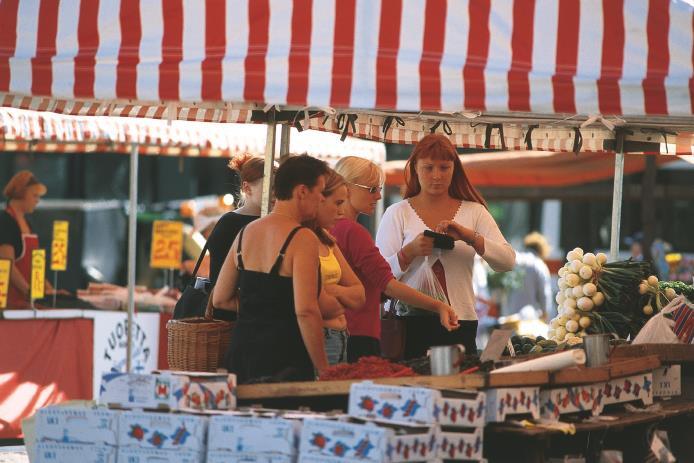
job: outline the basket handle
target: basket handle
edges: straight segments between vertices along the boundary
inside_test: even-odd
[[[213,320],[213,311],[214,309],[212,301],[213,301],[213,295],[214,287],[213,287],[210,292],[208,297],[207,304],[205,311],[204,316],[205,319],[210,321]]]

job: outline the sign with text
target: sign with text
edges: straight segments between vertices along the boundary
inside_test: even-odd
[[[152,236],[152,242],[150,258],[150,267],[164,269],[176,269],[180,267],[182,257],[183,235],[183,223],[174,221],[156,221],[153,223]]]
[[[46,254],[44,249],[37,249],[32,251],[31,282],[31,300],[44,298],[45,294],[45,272]]]
[[[69,221],[53,221],[53,233],[51,251],[51,262],[50,269],[53,271],[65,271],[67,267],[68,237]]]
[[[3,309],[7,307],[7,302],[9,286],[10,278],[11,267],[12,263],[9,259],[0,259],[0,309]]]

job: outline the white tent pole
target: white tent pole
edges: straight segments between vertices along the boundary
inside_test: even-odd
[[[280,149],[280,165],[287,159],[290,154],[290,143],[291,125],[287,123],[288,124],[282,124],[281,128]]]
[[[617,134],[617,150],[615,160],[615,166],[611,222],[610,261],[614,261],[618,260],[619,251],[620,233],[623,191],[624,165],[624,151],[623,147],[624,143],[622,134]]]
[[[133,142],[131,147],[130,164],[130,185],[128,227],[128,257],[127,278],[128,294],[127,339],[126,370],[130,373],[132,366],[132,331],[135,300],[136,252],[136,238],[137,216],[138,194],[138,156],[139,146]]]
[[[267,126],[267,133],[265,151],[263,184],[261,210],[261,216],[265,216],[269,213],[271,197],[270,196],[271,191],[272,173],[272,168],[274,163],[275,155],[276,125],[274,116],[274,112],[270,111]]]

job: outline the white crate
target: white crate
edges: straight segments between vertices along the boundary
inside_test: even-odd
[[[36,445],[35,453],[36,463],[64,463],[68,462],[91,463],[116,463],[117,459],[117,451],[116,447],[104,445],[91,445],[69,444],[46,442],[41,442]]]
[[[119,429],[119,446],[124,447],[145,448],[165,450],[181,450],[197,452],[206,452],[207,417],[186,414],[166,413],[156,413],[128,411],[121,414]]]
[[[437,439],[437,444],[436,457],[442,460],[450,460],[457,461],[462,460],[466,461],[471,460],[477,461],[483,459],[483,428],[475,428],[473,432],[444,431],[440,430],[436,433]]]
[[[103,373],[100,389],[99,403],[106,405],[116,405],[123,408],[176,409],[178,400],[174,394],[175,391],[180,390],[185,381],[183,377],[164,374],[142,374],[120,373]]]
[[[118,445],[118,432],[119,412],[102,408],[77,407],[67,406],[63,407],[49,406],[38,410],[35,416],[35,434],[37,442],[50,441],[54,442],[78,444],[102,444],[114,446]]]
[[[393,423],[439,424],[448,426],[467,427],[480,427],[485,425],[486,405],[485,393],[477,391],[461,391],[439,390],[417,387],[411,387],[378,385],[371,382],[362,382],[351,385],[348,414],[353,417]]]
[[[230,414],[211,416],[209,424],[208,441],[208,451],[225,451],[230,454],[253,454],[266,453],[292,456],[298,453],[298,441],[301,430],[301,422],[297,420],[288,420],[277,417],[264,417]]]
[[[663,366],[653,371],[653,393],[654,397],[664,397],[677,396],[681,395],[682,387],[681,365],[666,365],[668,366]]]
[[[599,415],[602,411],[603,407],[601,391],[604,383],[591,384],[545,390],[540,391],[541,416],[546,419],[558,420],[561,415],[571,413],[588,411],[595,415]]]
[[[605,383],[600,393],[603,405],[607,405],[635,401],[640,401],[645,405],[649,405],[653,403],[653,392],[654,388],[653,381],[653,374],[649,372],[611,380]]]
[[[510,415],[522,415],[529,414],[536,419],[540,419],[539,394],[539,387],[519,387],[517,388],[498,388],[485,390],[486,394],[487,404],[486,408],[487,414],[487,422],[503,422]]]
[[[205,453],[187,450],[167,450],[147,448],[129,447],[120,447],[118,450],[118,463],[161,463],[165,462],[170,463],[205,463]]]
[[[296,456],[292,456],[267,453],[232,453],[225,451],[218,450],[214,451],[208,451],[206,463],[295,463],[296,459]]]

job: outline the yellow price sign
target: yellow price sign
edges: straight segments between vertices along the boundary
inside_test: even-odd
[[[174,221],[155,221],[153,224],[152,241],[150,260],[150,267],[154,268],[169,269],[175,269],[180,267],[182,257],[183,237],[183,223]]]
[[[51,250],[51,262],[50,269],[53,271],[65,271],[67,267],[68,237],[69,221],[53,221],[53,236]]]
[[[31,275],[31,299],[42,299],[45,295],[45,273],[46,253],[44,249],[32,250],[32,257],[31,264],[32,262]]]
[[[11,267],[12,262],[8,259],[0,259],[0,309],[3,309],[7,307],[7,302],[9,287]]]

